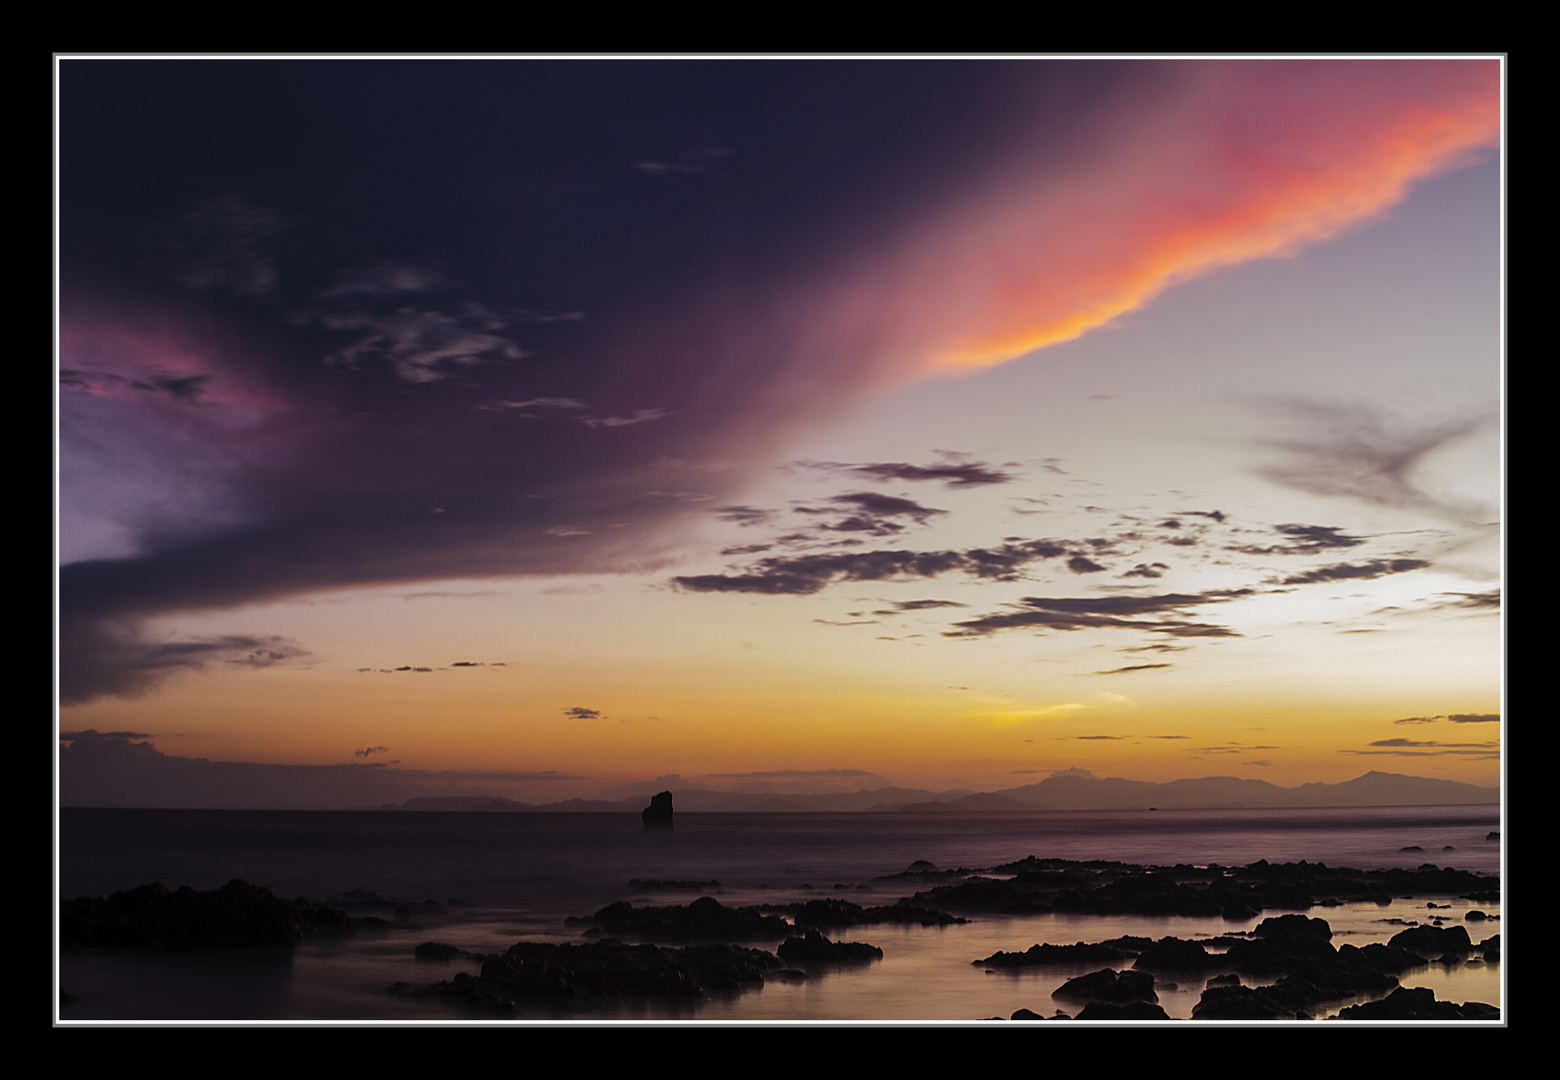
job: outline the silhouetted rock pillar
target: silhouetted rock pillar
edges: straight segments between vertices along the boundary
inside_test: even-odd
[[[645,828],[659,828],[672,829],[673,825],[672,793],[668,790],[653,796],[649,806],[642,811],[642,820]]]

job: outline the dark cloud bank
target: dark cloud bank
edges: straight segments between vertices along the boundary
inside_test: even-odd
[[[1112,65],[504,63],[270,63],[65,61],[60,74],[61,460],[62,504],[70,546],[88,551],[59,574],[61,701],[144,693],[166,677],[272,648],[267,638],[156,641],[146,620],[327,590],[441,579],[651,569],[664,558],[660,531],[694,505],[731,497],[756,465],[773,461],[799,424],[814,424],[882,380],[866,352],[808,340],[805,306],[777,302],[860,246],[881,247],[901,225],[963,188],[961,173],[1040,137],[1078,137],[1078,102],[1103,99],[1142,73]],[[1007,473],[975,463],[859,465],[852,476],[965,486],[1004,482]],[[863,493],[845,497],[842,528],[924,520],[937,510]],[[793,584],[853,573],[792,567]],[[98,490],[121,492],[128,512],[95,505]]]

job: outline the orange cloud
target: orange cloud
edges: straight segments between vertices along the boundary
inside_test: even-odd
[[[1283,257],[1377,218],[1405,198],[1415,182],[1472,163],[1499,141],[1501,68],[1496,60],[1263,61],[1173,63],[1163,72],[1157,100],[1101,116],[1094,149],[1065,172],[1046,158],[1044,146],[1023,148],[1005,169],[907,240],[887,262],[836,286],[829,337],[859,344],[875,338],[871,382],[892,384],[923,375],[985,368],[1079,336],[1143,305],[1176,284],[1251,259]]]

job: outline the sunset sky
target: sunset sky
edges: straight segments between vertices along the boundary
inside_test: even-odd
[[[59,726],[216,761],[376,768],[443,777],[450,788],[549,802],[666,776],[737,791],[1013,787],[1070,767],[1146,781],[1225,774],[1286,784],[1346,780],[1372,769],[1496,786],[1501,768],[1502,65],[1498,59],[1376,60],[61,60],[58,64]]]

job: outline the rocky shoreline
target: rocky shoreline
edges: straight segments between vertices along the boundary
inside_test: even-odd
[[[1144,1006],[1135,1011],[1158,1010],[1159,1016],[1117,1016],[1113,1010],[1097,1009],[1076,1019],[1169,1019],[1157,1005],[1156,978],[1207,981],[1201,999],[1193,1011],[1193,1019],[1216,1020],[1312,1019],[1322,1004],[1360,996],[1391,995],[1373,1012],[1346,1011],[1352,1019],[1415,1019],[1438,1004],[1415,990],[1415,996],[1401,996],[1398,975],[1434,963],[1459,963],[1477,951],[1486,962],[1499,961],[1499,934],[1475,945],[1463,927],[1420,926],[1399,932],[1387,944],[1332,946],[1332,929],[1324,919],[1288,914],[1263,920],[1252,932],[1197,941],[1168,936],[1157,940],[1129,937],[1072,946],[1037,945],[1023,953],[999,953],[973,963],[980,966],[1007,968],[1130,960],[1130,970],[1107,968],[1065,982],[1052,997],[1106,1004]],[[1483,1003],[1465,1003],[1456,1017],[1443,1009],[1435,1014],[1440,1019],[1499,1019],[1499,1009]],[[1402,1008],[1416,1011],[1414,1016],[1387,1015]]]
[[[1401,976],[1430,964],[1499,963],[1500,934],[1470,935],[1498,918],[1475,908],[1455,923],[1432,898],[1460,897],[1480,904],[1499,900],[1499,879],[1426,864],[1416,869],[1367,871],[1307,863],[1161,867],[1031,858],[984,868],[943,870],[924,862],[879,880],[927,886],[891,904],[865,907],[840,899],[730,907],[705,894],[685,905],[637,906],[622,900],[564,922],[587,940],[576,943],[520,941],[498,955],[472,954],[433,940],[416,947],[418,960],[476,962],[479,971],[434,982],[399,982],[386,989],[403,998],[431,998],[480,1015],[517,1016],[532,1005],[551,1015],[582,1015],[627,1003],[691,1003],[759,988],[768,979],[800,981],[845,964],[872,964],[884,951],[865,942],[830,939],[846,928],[877,925],[939,927],[967,923],[967,915],[1069,914],[1220,917],[1247,925],[1265,910],[1286,912],[1262,919],[1253,929],[1200,938],[1128,936],[1069,944],[1039,942],[1020,952],[1000,951],[970,963],[990,970],[1099,965],[1056,988],[1051,1019],[1167,1020],[1158,991],[1204,986],[1191,1016],[1199,1021],[1304,1019],[1326,1014],[1328,1004],[1368,998],[1338,1012],[1343,1019],[1499,1020],[1500,1010],[1489,1004],[1438,1002],[1431,991],[1403,985]],[[263,888],[237,879],[206,893],[154,883],[121,893],[62,902],[61,948],[172,951],[296,945],[308,935],[411,925],[417,914],[440,915],[446,907],[430,900],[414,906],[355,891],[324,903],[280,898]],[[1406,898],[1427,899],[1425,921],[1401,928],[1386,944],[1335,945],[1329,922],[1299,912],[1360,903],[1386,904]],[[1047,1019],[1026,1007],[1014,1020]]]

